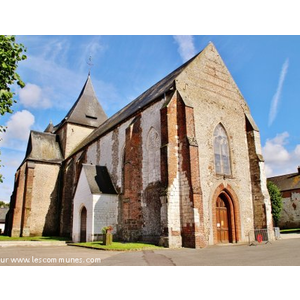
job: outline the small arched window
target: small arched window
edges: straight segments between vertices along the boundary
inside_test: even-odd
[[[226,132],[224,128],[221,124],[218,124],[214,132],[214,148],[215,166],[215,170],[217,174],[227,175],[231,175],[230,157],[230,153],[228,139]]]

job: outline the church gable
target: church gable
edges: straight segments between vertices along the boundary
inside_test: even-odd
[[[196,101],[204,101],[207,99],[213,101],[219,105],[227,106],[228,107],[234,105],[241,107],[244,111],[248,112],[249,109],[240,91],[218,52],[211,42],[200,54],[195,57],[195,58],[176,79],[176,87],[181,94],[186,105],[194,106]]]

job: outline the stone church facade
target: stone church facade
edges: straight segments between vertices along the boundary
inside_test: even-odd
[[[72,236],[74,241],[95,240],[104,226],[112,225],[115,238],[127,241],[139,240],[163,244],[168,247],[204,247],[209,244],[246,242],[249,231],[255,228],[272,228],[271,208],[266,183],[259,131],[250,113],[248,106],[213,44],[210,43],[205,49],[150,88],[112,117],[108,119],[97,99],[89,76],[78,99],[64,120],[55,127],[51,123],[43,133],[31,131],[25,159],[17,171],[10,209],[7,220],[7,234],[14,236],[23,235],[51,235]]]

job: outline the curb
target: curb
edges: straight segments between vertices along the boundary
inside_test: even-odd
[[[0,244],[0,248],[3,247],[9,247],[28,246],[33,247],[48,246],[67,246],[67,243],[64,241],[24,241],[1,241]]]

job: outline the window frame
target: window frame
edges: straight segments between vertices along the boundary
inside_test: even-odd
[[[213,146],[214,162],[214,166],[215,174],[218,176],[228,177],[232,177],[231,149],[230,145],[230,141],[228,137],[227,131],[222,123],[218,123],[213,132]],[[220,135],[216,135],[218,129],[219,130],[220,127],[223,133],[223,137],[226,137],[226,147],[227,147],[226,151],[222,151],[223,149],[221,143],[216,143],[216,138],[222,136]],[[217,161],[216,157],[218,154],[219,158],[220,167],[217,166]],[[228,165],[227,168],[228,168],[228,172],[226,172],[226,165]],[[219,149],[215,149],[218,144]],[[227,151],[228,155],[225,155]],[[215,151],[218,150],[220,151]]]

